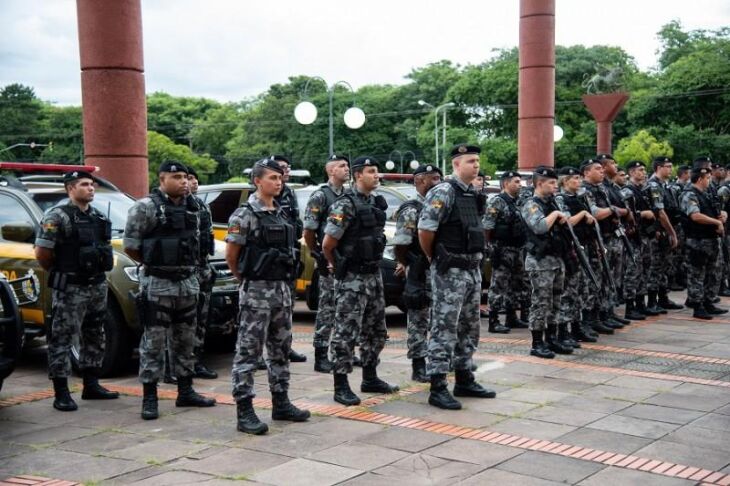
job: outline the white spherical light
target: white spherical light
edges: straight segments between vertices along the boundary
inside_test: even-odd
[[[410,164],[410,168],[414,170],[418,168],[420,164],[419,163],[418,161],[414,159],[415,160],[411,160]]]
[[[563,129],[559,126],[558,125],[554,125],[554,129],[553,138],[554,142],[558,142],[559,141],[563,138],[564,134],[564,133]]]
[[[362,127],[365,122],[365,115],[362,109],[355,107],[350,107],[344,114],[344,121],[347,127],[354,129],[358,129]]]
[[[385,166],[387,170],[393,170],[395,166],[395,164],[392,160],[388,160],[387,162],[386,160]]]
[[[295,108],[294,113],[295,118],[300,124],[307,125],[312,124],[316,120],[317,116],[317,110],[316,106],[312,103],[308,101],[303,101],[298,104]]]

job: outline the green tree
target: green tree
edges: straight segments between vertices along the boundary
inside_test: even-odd
[[[33,88],[16,83],[12,83],[0,89],[0,141],[7,147],[20,143],[28,144],[32,142],[43,143],[43,141],[37,139],[42,127],[43,103],[36,96]],[[35,160],[39,152],[28,147],[17,147],[2,153],[2,159],[19,160]]]
[[[201,183],[206,183],[209,174],[214,173],[217,162],[208,156],[195,154],[188,146],[175,143],[166,136],[153,131],[148,131],[149,180],[152,186],[156,185],[157,177],[157,169],[164,160],[175,160],[195,169],[199,173]]]
[[[617,148],[614,152],[615,160],[622,165],[633,160],[638,160],[648,164],[651,162],[654,157],[663,156],[673,157],[674,153],[672,146],[666,141],[659,141],[646,130],[640,130],[634,135],[620,140]]]
[[[43,142],[49,144],[40,154],[39,160],[47,162],[79,164],[83,162],[84,156],[82,121],[82,111],[80,106],[57,107],[52,105],[43,105],[43,130],[48,136]]]
[[[165,135],[177,143],[184,143],[190,146],[190,133],[196,122],[202,120],[209,110],[220,107],[220,103],[211,99],[192,97],[176,97],[166,93],[156,92],[147,96],[148,129]]]

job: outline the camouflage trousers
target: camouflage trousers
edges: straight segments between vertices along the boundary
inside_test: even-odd
[[[372,274],[357,274],[349,272],[341,279],[335,279],[334,290],[336,298],[334,331],[331,342],[331,353],[334,358],[334,374],[348,374],[352,372],[355,345],[359,344],[361,359],[363,367],[376,366],[379,362],[379,357],[387,339],[387,329],[385,319],[384,287],[381,273],[378,271]]]
[[[647,286],[648,274],[651,264],[650,244],[647,238],[642,237],[639,241],[632,240],[636,260],[635,264],[626,254],[626,262],[623,287],[623,292],[625,300],[635,300],[638,295],[646,295],[648,290]]]
[[[215,282],[213,270],[209,265],[197,268],[197,276],[200,287],[200,292],[198,296],[197,313],[197,324],[196,328],[194,353],[198,362],[201,359],[203,354],[207,329],[212,290]]]
[[[624,269],[624,254],[626,253],[623,241],[619,238],[614,236],[604,237],[604,243],[606,246],[609,269],[613,278],[616,287],[615,292],[610,285],[608,287],[611,291],[610,301],[607,299],[605,310],[612,311],[614,306],[618,305],[619,297],[623,281]]]
[[[588,296],[590,284],[582,269],[578,269],[569,275],[566,273],[564,277],[563,291],[560,297],[560,303],[556,321],[559,324],[566,324],[581,321],[581,312]]]
[[[455,370],[471,369],[472,357],[478,346],[480,333],[480,321],[479,308],[481,289],[481,269],[467,270],[452,267],[443,273],[437,271],[435,261],[431,266],[432,303],[431,310],[431,333],[428,343],[428,360],[427,371],[429,375],[447,375],[452,357]]]
[[[334,280],[334,276],[323,276],[320,274],[318,278],[318,290],[319,294],[317,315],[316,316],[313,340],[313,346],[316,348],[327,348],[330,344],[330,340],[335,319],[335,303]]]
[[[524,289],[524,256],[521,248],[501,246],[497,245],[492,258],[492,272],[488,300],[489,308],[497,310],[520,309],[526,302],[526,293]]]
[[[584,310],[593,311],[607,310],[612,309],[612,293],[610,289],[610,284],[603,270],[603,265],[601,261],[598,247],[595,241],[586,245],[585,248],[589,261],[591,267],[598,278],[599,287],[598,289],[591,283],[588,284],[587,297],[584,304]]]
[[[407,314],[407,346],[408,350],[407,359],[425,358],[428,354],[428,333],[430,326],[431,310],[429,305],[421,309],[408,309]],[[430,270],[426,269],[426,279],[425,284],[429,301],[432,296]]]
[[[140,359],[139,375],[141,383],[154,383],[160,381],[164,371],[166,352],[169,346],[169,361],[171,369],[173,375],[179,378],[193,376],[195,361],[194,352],[198,295],[159,296],[147,294],[147,316],[139,349]]]
[[[730,258],[726,257],[726,255],[730,255],[730,236],[726,235],[722,240],[722,251],[726,253],[719,255],[722,259],[723,263],[723,273],[722,278],[726,281],[730,280]],[[726,226],[726,232],[730,231]]]
[[[672,253],[670,258],[671,262],[669,273],[669,279],[674,280],[676,276],[683,275],[687,275],[688,271],[686,253],[686,237],[685,232],[681,224],[675,226],[675,230],[677,234],[678,244],[677,248]]]
[[[661,241],[655,238],[650,238],[649,242],[651,257],[651,261],[647,283],[647,288],[649,292],[657,292],[661,289],[666,289],[668,286],[668,278],[671,268],[671,255],[673,251],[669,246],[669,243]]]
[[[706,239],[696,239],[688,238],[686,242],[687,248],[689,270],[687,280],[687,298],[688,302],[695,304],[714,298],[719,290],[718,269],[722,265],[719,258],[720,248],[720,238]]]
[[[52,318],[51,331],[48,341],[48,367],[49,379],[70,377],[72,371],[70,355],[74,335],[79,335],[80,347],[79,365],[81,369],[101,368],[104,356],[105,342],[103,325],[106,319],[107,295],[108,287],[106,281],[95,285],[80,285],[68,284],[66,290],[52,290]]]
[[[239,324],[235,355],[232,368],[232,394],[236,401],[255,396],[254,385],[254,376],[259,358],[263,355],[263,348],[266,347],[269,390],[276,393],[288,391],[290,377],[288,357],[292,341],[291,291],[289,282],[281,281],[244,281],[239,290]]]
[[[529,271],[530,278],[532,289],[532,295],[529,319],[529,330],[536,331],[544,330],[549,325],[557,324],[557,319],[561,306],[561,295],[563,291],[564,283],[564,267],[561,260],[561,267],[556,269],[536,270]]]

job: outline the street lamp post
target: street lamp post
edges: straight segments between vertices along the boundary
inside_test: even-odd
[[[11,150],[12,149],[18,147],[28,147],[32,149],[36,148],[37,147],[48,147],[51,145],[49,144],[41,144],[33,142],[29,142],[31,143],[17,143],[1,150],[0,149],[0,153]]]
[[[317,119],[317,107],[311,102],[306,100],[310,81],[315,80],[319,81],[324,84],[328,94],[329,110],[328,126],[329,134],[329,155],[334,155],[334,130],[333,101],[335,89],[339,85],[347,87],[354,95],[355,92],[351,85],[345,81],[338,81],[330,86],[323,78],[316,76],[308,79],[305,85],[302,97],[306,98],[296,106],[294,112],[295,119],[301,124],[306,125],[312,124]],[[365,122],[365,115],[362,109],[356,107],[354,101],[352,106],[347,109],[343,117],[346,127],[353,129],[359,129]]]
[[[427,106],[433,109],[435,126],[434,127],[435,151],[435,162],[437,166],[439,163],[439,146],[438,123],[438,115],[439,111],[443,110],[442,131],[442,143],[444,148],[444,152],[441,163],[443,172],[446,175],[446,159],[445,154],[446,146],[446,111],[450,108],[455,106],[455,103],[449,102],[441,105],[437,107],[423,100],[419,100],[418,103],[421,106]]]
[[[409,154],[411,154],[412,158],[409,164],[411,168],[415,169],[418,165],[414,151],[407,151],[404,153],[398,150],[393,150],[389,155],[386,163],[386,167],[389,171],[396,166],[392,158],[394,153],[399,156],[400,164],[399,166],[401,175],[403,172],[403,164],[405,157]]]

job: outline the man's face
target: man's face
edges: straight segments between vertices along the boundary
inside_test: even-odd
[[[697,186],[702,190],[706,190],[709,187],[711,179],[711,175],[709,174],[704,174],[699,178],[697,182]]]
[[[475,188],[478,191],[482,191],[484,187],[484,178],[481,176],[477,175],[477,176],[472,183],[472,184]]]
[[[578,174],[566,177],[563,182],[565,188],[572,193],[577,192],[580,187],[581,183],[581,178]]]
[[[685,182],[690,179],[690,175],[689,171],[684,171],[680,176],[679,174],[677,180],[681,182]]]
[[[475,154],[467,154],[455,158],[452,163],[453,164],[454,172],[465,184],[470,184],[477,178],[480,167],[479,162],[479,156]]]
[[[360,171],[356,172],[356,180],[359,184],[362,190],[369,191],[373,191],[378,187],[379,183],[379,174],[377,166],[369,166],[364,168]]]
[[[192,194],[196,194],[197,193],[199,184],[197,178],[193,175],[188,175],[188,186],[189,190]]]
[[[644,167],[639,166],[631,170],[630,174],[633,181],[637,183],[642,184],[646,179],[646,171]]]
[[[604,170],[601,165],[596,163],[591,165],[584,170],[584,177],[589,183],[594,184],[598,184],[604,181]]]
[[[616,176],[615,174],[614,180],[617,184],[622,186],[625,185],[626,181],[626,174],[622,169],[621,171],[617,171]]]
[[[663,180],[667,179],[671,176],[673,165],[671,162],[666,162],[659,166],[657,166],[656,175]]]
[[[511,177],[513,178],[506,179],[503,183],[504,190],[510,195],[514,197],[519,193],[521,186],[521,177]]]
[[[431,188],[435,186],[441,182],[441,175],[437,172],[430,172],[417,175],[414,182],[417,190],[420,194],[425,195]]]
[[[254,178],[254,183],[257,187],[257,192],[266,197],[274,197],[278,196],[282,189],[283,183],[283,175],[273,170],[269,169],[265,169],[264,174],[260,177]]]
[[[347,161],[343,160],[336,160],[338,161],[328,162],[327,167],[328,176],[333,178],[337,182],[340,184],[343,184],[349,180],[350,173],[349,169],[349,165]]]
[[[77,180],[67,187],[67,192],[71,200],[87,204],[93,201],[95,193],[96,186],[93,180],[88,178],[82,178]]]
[[[290,175],[290,166],[286,161],[278,160],[277,163],[279,167],[283,169],[284,173],[282,176],[282,182],[284,183],[288,182]]]
[[[550,196],[555,194],[558,190],[557,179],[547,178],[542,180],[538,181],[536,188],[535,187],[536,192],[543,196]]]
[[[188,191],[188,175],[184,172],[164,172],[159,175],[160,187],[169,197],[181,197],[186,195]]]
[[[603,164],[604,174],[610,178],[613,178],[617,173],[617,165],[615,161],[611,159],[606,159],[602,162]]]

